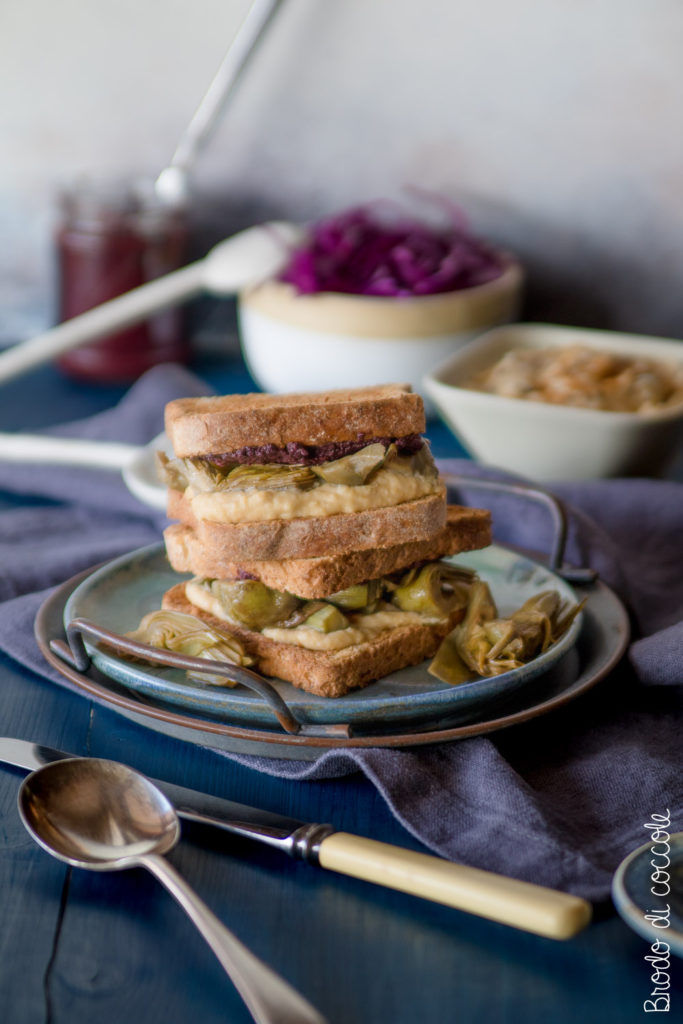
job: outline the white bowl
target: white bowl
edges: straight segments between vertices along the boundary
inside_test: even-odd
[[[411,383],[416,391],[422,390],[423,375],[486,328],[513,320],[519,305],[523,277],[521,267],[512,260],[499,278],[480,286],[432,296],[390,298],[330,293],[299,295],[291,285],[273,280],[240,295],[238,309],[240,332],[244,356],[254,380],[266,391],[283,392],[376,385],[393,379]]]
[[[683,406],[647,413],[612,412],[521,400],[468,389],[462,385],[475,373],[493,364],[505,352],[513,348],[558,347],[577,344],[629,356],[644,356],[679,366],[683,365],[683,342],[611,332],[540,324],[517,324],[491,330],[458,352],[424,379],[424,387],[446,422],[475,459],[542,481],[590,479],[619,476],[658,476],[674,458],[683,433]]]

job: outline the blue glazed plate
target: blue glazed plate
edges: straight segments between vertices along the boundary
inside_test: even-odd
[[[566,634],[549,650],[524,667],[490,679],[480,679],[457,686],[448,685],[427,674],[428,662],[393,673],[361,690],[332,700],[307,693],[284,681],[273,681],[277,689],[302,720],[323,724],[348,723],[356,728],[377,730],[390,729],[399,723],[462,721],[494,706],[504,707],[510,696],[528,683],[553,670],[562,671],[562,659],[573,646],[580,632],[582,616],[578,616]],[[160,607],[164,591],[187,577],[177,573],[169,566],[162,543],[123,555],[92,573],[72,592],[64,611],[65,626],[75,617],[84,617],[121,635],[134,629],[145,614]],[[272,726],[272,714],[258,696],[242,686],[218,687],[188,680],[182,671],[154,665],[140,665],[88,644],[94,663],[104,674],[144,698],[180,707],[190,712],[241,725]],[[501,614],[511,612],[532,596],[548,588],[557,589],[566,600],[577,600],[571,586],[540,564],[500,546],[494,545],[451,560],[475,569],[490,585]]]
[[[657,942],[666,943],[675,955],[683,958],[683,833],[676,833],[670,836],[668,857],[670,861],[668,869],[670,892],[665,895],[658,895],[662,890],[658,884],[653,883],[652,846],[656,848],[655,852],[667,853],[662,844],[649,842],[632,852],[620,865],[613,879],[612,894],[617,911],[628,925],[651,944]],[[646,919],[646,915],[657,917],[662,910],[666,911],[667,905],[670,911],[658,920],[658,926]],[[666,857],[655,857],[656,865],[664,866]],[[657,892],[652,892],[653,884]],[[659,881],[665,876],[659,875]]]

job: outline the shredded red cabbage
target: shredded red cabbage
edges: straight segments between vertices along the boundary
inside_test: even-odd
[[[294,251],[280,279],[293,285],[299,293],[335,292],[379,296],[427,295],[469,288],[492,280],[502,273],[505,261],[490,246],[472,236],[458,216],[449,227],[436,228],[406,217],[389,224],[376,218],[372,205],[352,209],[313,225],[307,244]]]

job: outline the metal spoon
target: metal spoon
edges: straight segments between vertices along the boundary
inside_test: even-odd
[[[162,855],[174,847],[180,837],[180,826],[175,810],[163,794],[141,774],[117,762],[87,758],[75,758],[52,763],[30,774],[23,782],[18,795],[19,811],[24,824],[37,843],[55,857],[74,866],[97,871],[119,870],[141,866],[152,872],[181,905],[217,956],[258,1024],[325,1024],[324,1018],[286,982],[252,954],[217,918]]]

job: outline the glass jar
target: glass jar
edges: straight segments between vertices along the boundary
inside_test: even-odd
[[[184,262],[187,234],[184,211],[161,204],[150,187],[93,184],[84,182],[62,193],[60,200],[61,219],[56,236],[59,320],[63,321],[180,267]],[[58,361],[61,368],[71,376],[90,381],[111,382],[131,382],[156,363],[187,360],[188,348],[181,308],[173,308],[161,312],[138,324],[64,354]]]

